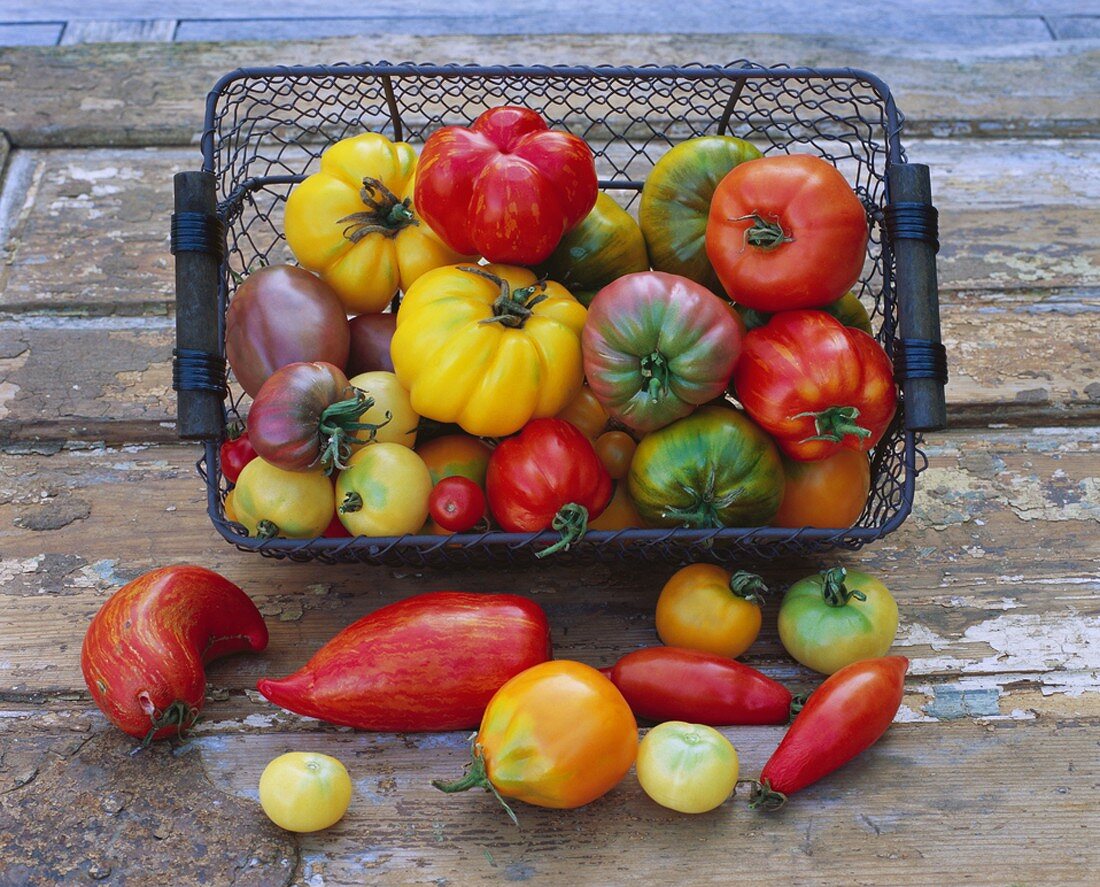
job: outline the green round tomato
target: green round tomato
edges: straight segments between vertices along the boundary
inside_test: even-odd
[[[547,277],[560,283],[579,301],[587,307],[600,289],[623,275],[650,269],[645,242],[637,222],[606,193],[600,192],[594,207],[578,225],[563,236],[558,246],[548,259],[534,269],[540,277]]]
[[[640,515],[650,527],[743,527],[767,525],[778,509],[784,492],[784,477],[780,456],[772,439],[744,414],[728,407],[708,406],[641,439],[634,456],[628,477],[629,491]]]
[[[717,135],[696,138],[680,143],[665,154],[655,165],[644,183],[639,209],[639,221],[653,269],[685,276],[720,295],[725,293],[706,255],[705,236],[712,196],[721,180],[735,167],[745,161],[762,157],[761,152],[748,142],[734,137]]]
[[[819,309],[834,317],[846,326],[858,329],[870,335],[874,335],[869,314],[854,292],[850,291],[839,299],[823,306]],[[735,308],[745,324],[747,331],[766,325],[773,315],[767,312],[760,311],[737,304]]]
[[[653,727],[640,742],[636,764],[636,772],[640,785],[649,797],[664,807],[685,813],[703,813],[718,807],[731,796],[738,781],[739,765],[737,751],[724,736],[712,727],[678,721],[668,721]]]
[[[787,651],[800,663],[823,674],[832,674],[852,662],[885,656],[895,637],[898,625],[898,606],[885,586],[877,579],[867,574],[838,567],[796,582],[785,594],[779,611],[778,624],[780,638]]]

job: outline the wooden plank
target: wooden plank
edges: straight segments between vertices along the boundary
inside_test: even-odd
[[[890,84],[907,118],[911,135],[1091,136],[1096,128],[1096,107],[1090,86],[1100,50],[1094,41],[1053,42],[991,49],[927,44],[884,38],[737,35],[646,35],[638,37],[582,35],[483,37],[419,37],[390,33],[383,39],[364,37],[282,43],[179,44],[168,53],[158,46],[91,45],[50,49],[28,47],[0,49],[0,85],[12,99],[0,107],[0,126],[18,147],[61,145],[177,145],[193,143],[201,127],[205,94],[221,75],[242,66],[276,63],[306,64],[335,59],[442,59],[458,63],[505,63],[528,62],[591,64],[683,63],[687,59],[721,63],[736,57],[819,66],[851,66],[873,71]]]
[[[259,698],[242,696],[263,675],[289,673],[345,624],[393,600],[439,588],[518,591],[532,596],[549,614],[557,655],[605,665],[628,650],[656,642],[651,615],[661,585],[676,565],[624,564],[587,566],[559,560],[550,571],[525,567],[468,569],[459,572],[281,563],[238,552],[219,539],[203,514],[204,491],[192,468],[197,451],[189,446],[67,450],[50,455],[7,455],[0,463],[0,644],[0,692],[9,703],[84,695],[76,654],[87,622],[109,594],[125,581],[161,563],[197,562],[218,570],[247,589],[268,618],[272,638],[268,652],[212,665],[211,683],[235,697],[219,717],[272,712]],[[898,532],[861,553],[836,559],[883,575],[899,600],[903,621],[897,648],[913,660],[913,717],[951,717],[964,699],[980,700],[987,715],[1056,707],[1077,717],[1097,712],[1100,662],[1090,639],[1100,627],[1098,559],[1100,555],[1100,428],[1027,433],[1004,431],[946,435],[929,449],[930,467],[919,479],[914,515]],[[765,629],[748,660],[803,688],[812,678],[786,659],[774,631],[775,599],[766,610]],[[832,557],[761,568],[776,589],[819,568]]]
[[[53,46],[57,44],[64,26],[62,22],[44,22],[40,21],[24,23],[5,21],[0,21],[0,46]]]
[[[1094,39],[1100,37],[1100,16],[1072,15],[1074,16],[1048,16],[1046,19],[1056,38],[1060,40],[1077,39]]]
[[[169,42],[173,40],[177,25],[175,19],[162,18],[158,19],[138,19],[122,20],[100,19],[77,19],[68,21],[60,40],[60,45],[72,45],[90,43]]]

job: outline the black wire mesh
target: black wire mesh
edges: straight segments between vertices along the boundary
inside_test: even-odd
[[[239,70],[221,79],[209,96],[202,144],[205,170],[215,175],[227,242],[218,307],[224,343],[224,315],[238,278],[263,263],[293,262],[283,236],[282,208],[293,185],[316,170],[323,149],[340,139],[369,129],[418,146],[440,125],[471,123],[485,108],[516,103],[540,112],[552,126],[583,136],[594,150],[600,186],[630,210],[652,165],[673,145],[696,136],[727,133],[750,140],[765,153],[815,153],[837,165],[867,208],[871,231],[867,259],[856,293],[870,312],[877,338],[892,355],[897,323],[892,256],[882,228],[887,165],[905,160],[900,138],[902,120],[885,85],[871,74],[849,69],[766,68],[743,60],[722,66],[612,68],[435,66],[408,63]],[[855,549],[896,529],[911,510],[915,476],[925,466],[916,436],[903,430],[903,402],[892,426],[872,455],[872,494],[856,526],[847,530],[787,529],[639,530],[591,532],[564,557],[586,559],[625,557],[664,561],[768,559],[806,555],[832,548]],[[207,484],[210,515],[222,535],[242,548],[278,558],[332,562],[398,563],[413,566],[526,561],[557,536],[553,533],[298,540],[248,538],[242,527],[226,520],[223,505],[227,489],[214,444],[208,444],[198,467]],[[233,385],[226,404],[229,415],[246,413],[246,397]]]

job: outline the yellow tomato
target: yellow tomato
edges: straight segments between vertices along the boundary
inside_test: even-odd
[[[640,785],[648,796],[662,806],[684,813],[702,813],[716,808],[728,799],[735,789],[739,772],[738,756],[732,744],[718,731],[708,726],[669,720],[652,728],[641,741],[636,762],[636,772]]]
[[[417,157],[414,148],[403,142],[394,143],[378,133],[365,133],[336,142],[321,155],[320,170],[292,189],[285,209],[285,233],[289,247],[302,266],[319,274],[339,296],[350,314],[381,312],[399,289],[407,289],[417,278],[430,269],[457,262],[465,258],[448,248],[416,213],[411,206]]]
[[[428,502],[432,486],[430,474],[422,459],[410,449],[395,443],[375,443],[363,447],[355,453],[337,479],[335,501],[340,519],[346,529],[354,535],[373,536],[397,536],[418,532],[428,518]]]
[[[643,528],[644,524],[629,496],[628,485],[621,481],[615,484],[614,493],[607,507],[596,519],[589,521],[588,526],[589,530],[620,530],[630,528]]]
[[[321,536],[331,521],[334,513],[331,481],[321,469],[302,471],[285,471],[258,457],[251,460],[242,470],[234,488],[232,506],[237,521],[246,527],[250,536],[277,536],[285,538],[309,539]]]
[[[259,780],[259,797],[264,813],[279,827],[292,832],[305,833],[318,831],[330,827],[342,818],[349,806],[352,789],[351,781],[344,765],[334,757],[318,753],[292,752],[277,757],[268,764]]]
[[[227,520],[233,522],[239,522],[233,504],[234,494],[234,490],[230,490],[226,495],[223,505],[224,514]]]
[[[359,418],[358,422],[379,425],[374,441],[397,443],[410,448],[415,445],[420,416],[413,410],[408,393],[401,385],[394,374],[386,371],[372,371],[355,376],[349,380],[351,385],[363,391],[374,400],[374,405]],[[364,441],[369,440],[369,431],[361,430],[355,433],[357,438]]]
[[[742,571],[733,575],[719,566],[708,564],[694,564],[683,568],[673,575],[661,591],[656,608],[656,628],[663,643],[670,646],[686,647],[733,658],[745,652],[757,637],[762,621],[760,606],[765,587],[759,576]]]
[[[477,436],[500,437],[516,432],[532,418],[557,415],[576,394],[583,382],[580,337],[587,310],[560,285],[552,281],[541,282],[527,269],[505,265],[455,266],[428,271],[406,293],[399,310],[391,350],[396,376],[409,391],[413,408],[422,416],[457,425]]]

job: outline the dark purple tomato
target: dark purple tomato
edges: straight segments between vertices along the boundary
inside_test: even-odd
[[[360,314],[349,321],[351,338],[346,370],[348,377],[353,377],[365,372],[378,371],[394,372],[394,368],[390,353],[390,344],[396,328],[396,313],[384,313],[382,314]]]
[[[229,305],[226,321],[226,351],[229,363],[244,390],[255,398],[266,379],[278,369],[291,363],[306,361],[324,361],[342,369],[347,362],[350,340],[349,325],[342,303],[330,287],[310,272],[290,265],[272,265],[251,273],[236,291]]]

